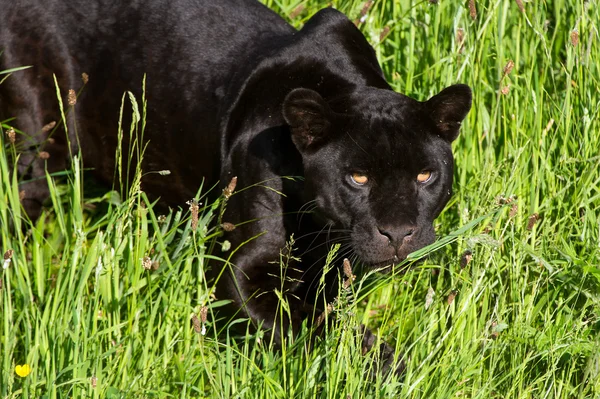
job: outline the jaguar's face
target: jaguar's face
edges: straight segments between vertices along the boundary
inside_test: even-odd
[[[368,89],[343,100],[343,105],[336,103],[328,104],[316,92],[305,89],[296,89],[287,97],[284,106],[284,115],[293,133],[293,139],[303,158],[307,191],[316,202],[318,216],[337,228],[349,232],[353,249],[363,262],[373,266],[384,266],[396,263],[406,258],[408,254],[433,242],[435,238],[433,223],[450,198],[453,172],[451,141],[457,137],[460,123],[470,109],[471,93],[469,87],[457,85],[446,89],[426,102],[419,102],[388,90]],[[332,111],[343,108],[344,113]]]

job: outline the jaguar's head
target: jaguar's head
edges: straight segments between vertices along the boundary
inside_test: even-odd
[[[292,139],[302,155],[307,193],[316,203],[316,215],[325,222],[349,233],[354,251],[364,262],[375,267],[394,264],[406,258],[408,254],[433,242],[435,238],[433,223],[451,197],[453,173],[453,158],[450,144],[458,135],[460,126],[471,107],[471,90],[466,85],[455,85],[447,88],[427,101],[420,102],[389,90],[367,88],[327,101],[316,91],[300,88],[291,91],[283,103],[283,114],[292,134]]]

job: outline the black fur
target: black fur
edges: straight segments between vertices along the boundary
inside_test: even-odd
[[[240,225],[226,236],[234,248],[251,237],[259,236],[240,248],[232,259],[235,266],[219,280],[217,297],[233,299],[236,309],[280,335],[280,330],[273,323],[278,300],[274,289],[285,291],[293,310],[291,325],[295,327],[312,312],[311,293],[320,275],[329,240],[345,243],[341,256],[355,254],[367,265],[385,266],[434,241],[433,221],[451,196],[453,161],[450,145],[471,105],[471,90],[463,85],[451,86],[424,103],[390,90],[369,43],[350,21],[335,9],[324,9],[313,16],[299,32],[274,13],[253,0],[108,1],[104,0],[0,0],[0,70],[29,64],[33,68],[13,74],[0,87],[0,120],[16,116],[10,123],[27,135],[20,139],[19,169],[24,179],[43,177],[45,165],[51,173],[66,168],[69,154],[79,142],[86,166],[93,168],[98,177],[110,184],[114,176],[118,116],[122,93],[128,89],[140,98],[144,73],[148,103],[146,138],[149,144],[143,163],[144,172],[170,169],[171,175],[146,174],[142,189],[167,204],[181,206],[194,196],[203,179],[208,187],[219,180],[222,188],[236,175],[239,189],[264,181],[231,197],[223,220]],[[73,147],[68,149],[66,135],[55,134],[50,143],[41,128],[60,119],[52,74],[56,74],[65,102],[68,89],[80,90],[83,71],[90,77],[67,121]],[[23,185],[25,210],[35,219],[49,192],[42,179]],[[303,261],[288,268],[286,281],[281,282],[278,258],[292,233]],[[351,176],[357,173],[368,178],[366,184],[358,185]],[[432,172],[429,181],[417,182],[417,176],[424,171]],[[51,156],[47,161],[36,156],[39,146]],[[301,209],[313,209],[312,215],[299,216]],[[281,176],[304,176],[304,180],[287,180]]]

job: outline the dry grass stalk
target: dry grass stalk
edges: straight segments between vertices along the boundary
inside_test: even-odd
[[[289,14],[289,18],[291,19],[294,19],[300,15],[305,9],[305,6],[302,4],[300,4],[292,10],[293,11]]]
[[[326,316],[327,316],[332,312],[334,308],[333,304],[328,304],[327,307],[327,309],[318,316],[315,322],[315,326],[320,326],[325,320]]]
[[[525,10],[524,5],[522,1],[523,0],[515,0],[519,9],[522,13],[525,13]]]
[[[464,50],[465,36],[464,29],[462,28],[458,28],[456,34],[456,45],[458,49],[458,53],[461,54]]]

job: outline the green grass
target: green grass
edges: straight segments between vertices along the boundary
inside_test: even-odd
[[[331,316],[336,320],[312,351],[306,350],[308,331],[290,339],[282,351],[271,350],[259,333],[235,338],[226,327],[218,336],[212,313],[222,302],[214,297],[202,273],[213,258],[227,258],[217,229],[209,222],[219,214],[220,202],[201,210],[198,227],[193,231],[188,211],[159,217],[134,183],[129,199],[122,201],[113,192],[95,199],[83,194],[84,174],[76,158],[69,174],[52,183],[52,205],[32,229],[10,228],[10,223],[23,224],[16,174],[7,162],[16,153],[3,132],[0,150],[0,251],[14,250],[10,264],[0,272],[0,397],[78,397],[343,398],[382,397],[439,398],[600,398],[600,58],[600,12],[596,1],[476,1],[476,18],[472,18],[467,1],[374,1],[360,27],[375,48],[389,82],[397,90],[423,100],[451,83],[465,82],[474,89],[473,107],[454,146],[457,162],[453,200],[436,222],[440,238],[460,230],[459,237],[404,275],[362,277],[342,293]],[[356,329],[362,322],[406,355],[407,371],[403,379],[379,376],[369,381],[369,356],[362,355]],[[267,4],[299,26],[327,1],[266,0]],[[363,1],[347,0],[334,3],[354,20],[360,20]],[[208,307],[207,335],[196,334],[192,321],[204,305]],[[22,379],[15,372],[15,365],[31,366],[31,373]],[[145,258],[159,268],[144,269]],[[484,220],[472,228],[468,224],[484,215]],[[466,250],[473,254],[470,263],[462,258]],[[143,129],[143,105],[138,129]]]

